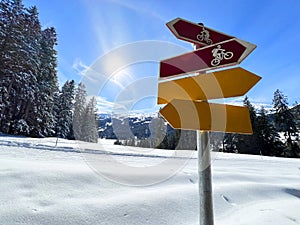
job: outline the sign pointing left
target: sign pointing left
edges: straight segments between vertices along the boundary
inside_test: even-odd
[[[160,110],[160,114],[169,122],[172,127],[176,129],[199,130],[206,131],[227,132],[231,133],[252,134],[252,129],[249,111],[247,107],[227,105],[223,104],[218,104],[205,102],[201,102],[186,100],[173,99],[173,100]]]

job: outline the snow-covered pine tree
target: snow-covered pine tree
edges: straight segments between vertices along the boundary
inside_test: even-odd
[[[27,8],[23,7],[22,0],[2,0],[0,4],[0,77],[1,75],[0,86],[1,101],[0,106],[0,123],[2,132],[35,136],[40,136],[51,135],[53,124],[52,108],[53,104],[53,94],[57,88],[56,63],[56,52],[53,47],[56,43],[56,34],[54,28],[50,28],[42,31],[38,16],[37,7]]]
[[[53,136],[55,133],[55,119],[53,107],[54,107],[54,95],[58,92],[57,69],[57,53],[55,47],[57,44],[57,37],[55,29],[53,27],[44,29],[41,34],[40,45],[40,49],[39,53],[40,59],[39,72],[37,77],[38,87],[38,91],[36,94],[36,102],[37,114],[33,118],[39,118],[37,127],[40,128],[40,133],[44,136]]]
[[[28,123],[23,116],[27,106],[29,104],[34,100],[34,85],[36,82],[35,73],[37,69],[33,62],[34,58],[32,54],[31,47],[32,44],[28,38],[28,34],[29,30],[27,26],[27,15],[21,0],[6,0],[1,2],[1,19],[2,27],[5,27],[1,35],[0,67],[1,81],[1,93],[2,97],[1,112],[1,131],[8,133],[15,133],[28,135]],[[24,125],[24,130],[21,126]]]
[[[236,136],[237,138],[237,142],[236,144],[237,150],[239,153],[250,154],[254,154],[259,155],[260,153],[260,151],[258,141],[257,122],[257,117],[256,112],[254,107],[251,103],[247,96],[246,96],[244,100],[243,101],[244,106],[248,108],[250,116],[250,118],[252,126],[253,134],[251,135],[246,135],[240,134]]]
[[[259,113],[257,126],[259,143],[262,155],[271,156],[280,156],[280,151],[281,153],[283,148],[283,144],[280,140],[279,134],[277,133],[275,128],[268,118],[267,117],[266,111],[263,106],[262,106]]]
[[[41,27],[36,6],[31,8],[24,9],[24,20],[22,26],[24,30],[23,35],[25,36],[26,44],[24,47],[24,57],[23,55],[25,69],[31,76],[29,80],[25,81],[21,91],[20,96],[22,104],[22,110],[19,116],[18,114],[15,122],[19,123],[17,119],[22,118],[28,124],[30,131],[27,135],[39,137],[43,136],[39,124],[43,119],[37,116],[39,112],[37,108],[38,100],[38,95],[42,93],[39,90],[39,85],[37,77],[39,76],[39,71],[41,62],[39,55],[40,49],[40,45],[39,41],[41,38]],[[14,133],[19,133],[18,129],[14,128]]]
[[[275,111],[275,121],[276,127],[279,132],[283,132],[286,138],[286,147],[287,145],[286,151],[283,152],[283,156],[292,156],[293,149],[296,143],[295,144],[293,139],[295,139],[298,135],[298,130],[297,128],[295,119],[288,106],[288,100],[286,96],[279,90],[278,89],[274,92],[273,103],[273,107]]]
[[[80,82],[77,87],[75,91],[74,113],[73,118],[73,128],[74,136],[76,140],[83,140],[84,135],[83,132],[83,124],[85,123],[84,119],[86,104],[86,99],[87,95],[85,85],[81,82]]]
[[[96,103],[97,105],[96,98],[94,97],[92,97],[89,101],[85,109],[84,116],[84,122],[82,126],[82,129],[83,141],[97,143],[98,141],[99,136],[98,133],[97,114]]]
[[[158,148],[163,141],[167,133],[167,127],[165,119],[158,113],[157,118],[152,120],[151,123],[154,123],[154,128],[151,129],[154,130],[155,130],[155,134],[153,135],[155,138],[155,148]]]
[[[238,153],[237,146],[237,134],[230,133],[226,133],[223,138],[222,147],[222,151],[225,152],[234,153]]]
[[[4,1],[0,1],[0,128],[3,133],[7,130],[7,117],[5,114],[6,110],[9,105],[8,92],[9,82],[11,78],[10,78],[8,73],[8,69],[6,65],[9,60],[7,57],[6,50],[8,45],[7,43],[9,40],[9,35],[11,31],[12,27],[10,19],[13,15],[10,4],[11,3],[7,0],[2,0]]]
[[[72,130],[73,114],[74,101],[75,89],[75,85],[74,80],[70,80],[72,81],[67,81],[63,86],[61,91],[57,97],[54,99],[56,99],[55,103],[56,119],[56,136],[62,138],[67,138],[72,139],[73,134]]]
[[[197,148],[197,140],[196,131],[190,130],[180,130],[180,136],[178,138],[178,143],[176,147],[176,149],[181,150],[196,150]]]
[[[1,106],[0,119],[0,128],[2,132],[8,133],[10,129],[10,123],[12,115],[8,115],[9,108],[12,104],[9,97],[12,87],[13,72],[15,65],[10,63],[13,61],[12,47],[15,45],[14,40],[11,40],[12,35],[15,33],[15,27],[13,20],[17,19],[13,12],[13,8],[11,0],[4,0],[0,2],[0,79],[0,85],[1,103],[0,108]]]

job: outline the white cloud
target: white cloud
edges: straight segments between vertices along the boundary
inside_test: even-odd
[[[76,58],[73,63],[72,67],[79,75],[84,76],[84,75],[89,68],[90,70],[90,67],[84,64],[81,60],[82,59]]]
[[[109,101],[106,98],[99,96],[96,97],[97,103],[97,107],[98,113],[111,113],[116,110],[120,110],[121,109],[125,107],[117,103]]]
[[[148,10],[149,8],[150,7],[146,5],[145,2],[141,1],[135,1],[134,4],[130,3],[128,2],[130,1],[118,0],[108,0],[113,3],[114,3],[131,10],[137,13],[143,14],[144,16],[148,16],[158,20],[164,23],[165,23],[166,19],[156,12],[152,10],[153,11]],[[154,2],[150,3],[153,4],[153,3]]]

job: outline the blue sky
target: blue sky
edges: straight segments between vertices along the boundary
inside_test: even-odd
[[[216,0],[212,1],[196,0],[187,1],[155,0],[71,0],[53,0],[49,1],[31,0],[23,0],[26,6],[34,5],[38,7],[41,22],[44,27],[53,26],[57,29],[58,37],[58,74],[60,83],[73,79],[77,82],[83,79],[85,74],[104,56],[121,47],[132,43],[144,41],[159,41],[174,44],[174,57],[177,53],[191,51],[192,47],[189,43],[176,39],[164,24],[178,17],[195,22],[202,22],[207,26],[249,42],[256,44],[257,48],[239,65],[263,78],[247,95],[253,103],[271,103],[274,91],[278,88],[286,94],[291,105],[296,101],[300,102],[299,86],[300,82],[300,56],[299,52],[300,30],[300,0]],[[157,78],[159,64],[157,58],[169,56],[162,47],[162,52],[150,60],[121,68],[112,75],[101,74],[108,77],[105,85],[101,84],[100,96],[102,109],[115,105],[116,99],[128,88],[133,88],[137,92],[147,89],[148,96],[142,95],[138,96],[130,106],[143,110],[146,104],[152,104],[155,108],[155,96],[151,96],[157,88],[153,80],[139,82],[140,79],[149,77]],[[139,54],[148,54],[141,50]]]

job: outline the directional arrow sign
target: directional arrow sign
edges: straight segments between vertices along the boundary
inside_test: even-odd
[[[176,18],[166,24],[173,34],[179,39],[187,41],[193,43],[202,45],[209,45],[225,41],[233,38],[233,36],[228,35],[212,29],[206,27],[202,25],[197,24],[180,18]]]
[[[241,63],[256,47],[256,45],[235,38],[230,40],[219,43],[214,45],[208,46],[203,47],[195,51],[164,60],[160,62],[160,78],[165,78],[178,75],[214,69],[222,67],[235,65]]]
[[[167,104],[164,108],[160,110],[160,114],[168,121],[173,128],[178,129],[197,130],[208,131],[227,132],[232,133],[253,134],[250,118],[249,112],[247,107],[236,106],[210,103],[206,102],[198,102],[194,101],[173,99],[170,103]]]
[[[239,68],[233,68],[226,70],[219,71],[212,73],[203,74],[195,76],[174,80],[158,83],[158,104],[165,104],[169,102],[173,99],[198,100],[203,100],[233,97],[241,96],[247,93],[247,92],[262,78],[242,68],[238,67]]]

